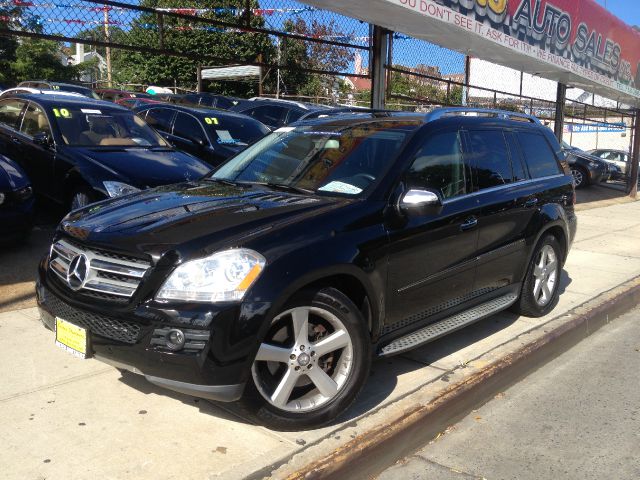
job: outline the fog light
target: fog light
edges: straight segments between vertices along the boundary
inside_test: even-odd
[[[172,329],[167,333],[166,338],[166,346],[170,349],[175,351],[180,350],[184,347],[185,341],[185,335],[181,330],[177,329]]]

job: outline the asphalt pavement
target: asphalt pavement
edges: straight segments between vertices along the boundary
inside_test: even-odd
[[[491,401],[448,429],[418,452],[402,460],[382,473],[377,480],[450,480],[473,478],[494,479],[640,479],[640,308],[636,307],[522,381],[497,396]]]

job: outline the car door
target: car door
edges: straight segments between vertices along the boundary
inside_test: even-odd
[[[24,169],[31,180],[35,191],[46,196],[53,197],[56,182],[52,180],[54,172],[55,150],[50,124],[44,109],[34,102],[29,102],[22,119],[19,131],[16,136],[17,140],[16,144],[24,161]],[[52,143],[46,145],[34,141],[34,136],[40,134],[46,134]]]
[[[474,282],[477,236],[476,221],[477,207],[476,198],[469,194],[471,186],[470,170],[463,151],[463,138],[457,128],[431,133],[424,141],[414,157],[410,167],[404,174],[405,192],[411,189],[430,189],[438,192],[444,198],[441,212],[422,215],[412,214],[388,225],[389,242],[388,300],[385,333],[417,323],[428,321],[431,316],[460,305],[468,299]]]
[[[526,242],[527,230],[537,207],[543,201],[537,194],[537,186],[528,181],[529,173],[525,171],[521,150],[517,144],[513,133],[499,128],[468,130],[469,155],[474,181],[474,190],[480,206],[478,218],[478,244],[477,248],[478,262],[473,295],[483,295],[519,282],[526,262]]]
[[[206,149],[209,145],[209,141],[202,126],[197,118],[189,114],[182,112],[177,112],[173,126],[172,134],[170,140],[176,147],[189,153],[206,161]]]
[[[2,99],[0,102],[0,153],[19,163],[22,167],[26,169],[24,164],[26,159],[21,156],[19,146],[20,141],[18,137],[18,133],[27,101],[15,99]]]

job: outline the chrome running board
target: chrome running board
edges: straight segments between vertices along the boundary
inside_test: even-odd
[[[379,350],[378,356],[384,357],[402,353],[432,341],[485,318],[506,309],[515,303],[519,297],[515,294],[507,294],[450,317],[444,319],[397,339],[386,345]]]

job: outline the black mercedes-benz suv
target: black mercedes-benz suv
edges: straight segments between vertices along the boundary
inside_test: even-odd
[[[49,253],[40,264],[37,296],[43,323],[56,332],[56,343],[76,356],[90,356],[140,374],[154,384],[196,396],[223,401],[239,401],[263,423],[278,429],[296,429],[328,423],[350,406],[367,379],[372,357],[398,354],[510,307],[524,316],[538,317],[549,313],[558,301],[561,270],[576,231],[575,198],[571,175],[554,135],[533,117],[500,111],[441,108],[426,115],[383,113],[328,117],[281,128],[247,148],[202,180],[165,186],[101,202],[70,213],[60,224]]]

